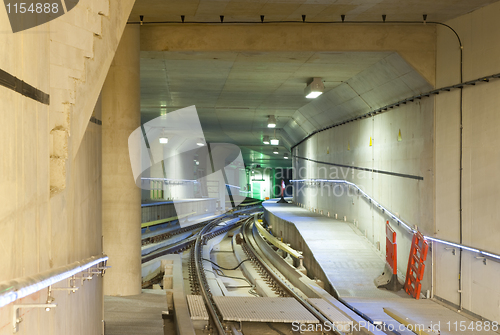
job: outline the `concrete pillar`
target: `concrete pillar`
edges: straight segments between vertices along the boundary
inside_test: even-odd
[[[128,25],[125,29],[103,87],[102,98],[102,115],[103,121],[102,148],[102,196],[103,250],[110,257],[108,262],[111,267],[104,278],[104,294],[121,296],[141,294],[141,288],[141,190],[135,184],[129,159],[128,144],[128,137],[140,124],[140,27],[136,25]]]

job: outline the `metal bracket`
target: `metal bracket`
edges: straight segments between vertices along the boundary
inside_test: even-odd
[[[52,307],[53,308],[57,307],[57,304],[49,303],[45,303],[47,304],[14,304],[13,307],[13,324],[12,322],[13,329],[13,333],[17,333],[19,330],[19,325],[23,320],[23,319],[20,315],[19,310],[23,308],[45,308],[46,311],[50,311]]]
[[[101,267],[93,268],[89,269],[89,273],[93,275],[94,274],[95,274],[99,275],[104,276],[105,270],[109,268],[111,268],[111,266],[103,266],[105,267]]]
[[[477,256],[474,258],[479,259],[483,259],[483,262],[485,266],[487,263],[487,258],[483,256]]]
[[[82,275],[80,276],[76,276],[76,275],[72,277],[72,280],[80,279],[81,281],[81,285],[83,286],[85,280],[90,280],[88,281],[92,280],[93,277],[89,270],[89,275],[87,275],[87,276],[82,273]]]
[[[456,249],[455,248],[451,248],[445,247],[445,250],[451,250],[453,255],[456,255]]]
[[[65,287],[61,288],[52,288],[52,291],[69,291],[69,293],[74,293],[80,288],[76,287]]]
[[[50,286],[48,288],[48,297],[51,297],[51,292],[54,291],[68,291],[68,294],[75,293],[79,288],[75,285],[72,277],[71,277],[69,278],[68,279],[68,287],[52,288],[54,287]]]

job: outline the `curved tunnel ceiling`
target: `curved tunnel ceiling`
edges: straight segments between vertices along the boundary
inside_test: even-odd
[[[246,163],[253,163],[274,167],[290,165],[290,160],[283,160],[283,154],[307,135],[330,124],[358,115],[405,97],[430,90],[430,85],[396,53],[383,52],[168,52],[141,52],[141,107],[143,123],[157,116],[191,105],[196,106],[207,142],[233,143],[240,146]],[[316,100],[305,99],[303,91],[307,82],[313,77],[322,77],[325,84],[325,93]],[[280,155],[273,155],[273,146],[262,144],[262,137],[268,134],[271,138],[275,136],[280,139]],[[276,133],[267,127],[267,115],[275,115],[277,119]]]
[[[411,96],[430,91],[433,87],[402,58],[396,53],[392,53],[358,74],[317,98],[310,103],[298,109],[284,128],[294,145],[308,135],[327,126],[350,119]]]

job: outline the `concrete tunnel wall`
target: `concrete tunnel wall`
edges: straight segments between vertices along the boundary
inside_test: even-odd
[[[302,179],[338,179],[347,180],[356,184],[369,195],[411,225],[417,225],[424,233],[432,232],[433,211],[432,196],[434,183],[432,174],[433,158],[433,97],[416,103],[403,106],[377,116],[348,124],[318,133],[300,145],[293,151],[294,155],[319,161],[374,169],[423,177],[421,180],[345,168],[338,168],[297,158],[293,159],[295,177]],[[352,190],[348,192],[346,187],[327,188],[331,185],[312,185],[296,184],[294,191],[294,202],[302,205],[307,209],[332,218],[337,215],[339,220],[343,220],[345,215],[347,222],[355,222],[367,239],[385,253],[385,223],[388,217]],[[398,253],[398,270],[405,276],[412,237],[404,227],[399,227],[392,224],[397,233]],[[430,271],[427,271],[421,292],[430,289]],[[397,140],[401,129],[401,141]]]
[[[49,22],[22,32],[12,33],[6,11],[0,9],[0,45],[4,46],[0,55],[0,69],[23,81],[50,96],[50,105],[38,102],[4,86],[0,86],[0,108],[3,118],[0,128],[0,224],[2,235],[0,242],[0,282],[33,275],[101,254],[101,134],[99,93],[133,3],[133,1],[81,0],[73,10]],[[102,277],[94,276],[93,280],[85,282],[76,293],[70,295],[65,291],[56,291],[52,293],[58,306],[49,312],[42,309],[25,308],[20,310],[23,320],[19,325],[19,334],[37,335],[42,334],[101,334],[103,329],[102,316]],[[12,334],[13,303],[0,308],[0,334]],[[14,302],[18,304],[46,303],[47,288]],[[53,287],[65,287],[68,281],[62,281]]]
[[[463,184],[462,188],[463,244],[495,253],[500,254],[500,206],[498,206],[500,194],[500,149],[498,145],[498,131],[500,127],[500,81],[494,81],[463,88]],[[435,224],[434,231],[438,237],[460,243],[459,173],[460,169],[460,91],[436,96],[435,115]],[[462,302],[459,291],[459,252],[453,253],[440,244],[434,247],[435,292],[437,296],[491,320],[500,321],[500,263],[491,258],[487,259],[485,264],[476,252],[462,252]],[[463,45],[463,80],[467,81],[489,75],[500,73],[500,23],[497,18],[500,13],[499,2],[447,22],[460,35]],[[458,83],[460,55],[457,39],[449,29],[439,28],[437,42],[437,61],[436,83],[437,87]]]
[[[371,196],[411,225],[417,225],[424,234],[500,254],[500,235],[498,199],[500,195],[500,151],[497,137],[500,121],[499,80],[463,88],[463,184],[462,189],[463,237],[460,241],[460,90],[454,91],[418,101],[376,116],[318,133],[297,147],[292,154],[320,161],[372,168],[425,177],[422,181],[373,173],[359,174],[351,170],[343,177],[341,168],[336,178],[318,175],[320,164],[293,158],[294,171],[304,166],[306,173],[299,178],[313,178],[346,179],[359,185]],[[491,320],[500,320],[500,290],[497,283],[500,273],[500,262],[488,257],[485,264],[476,252],[463,251],[462,269],[459,275],[460,253],[457,249],[454,255],[444,244],[434,243],[428,259],[422,291],[431,290],[437,298]],[[500,73],[500,48],[497,42],[500,37],[500,24],[496,18],[500,13],[500,2],[447,22],[458,33],[463,43],[463,81]],[[380,242],[381,251],[385,248],[384,222],[388,219],[359,197],[316,196],[317,187],[306,187],[300,192],[295,188],[294,202],[303,204],[306,208],[334,216],[336,212],[341,220],[345,214],[349,222],[355,220],[373,243]],[[460,83],[460,50],[458,42],[452,31],[440,26],[437,31],[436,88]],[[398,267],[401,272],[406,272],[409,247],[409,235],[402,229],[396,228],[398,235]],[[401,129],[401,141],[397,140]],[[370,136],[373,143],[369,147]]]

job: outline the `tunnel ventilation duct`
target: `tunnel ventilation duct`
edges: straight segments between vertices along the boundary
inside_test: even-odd
[[[323,78],[318,78],[316,77],[308,84],[304,91],[305,96],[309,99],[313,99],[318,97],[323,93],[324,89],[324,85],[322,79]]]

